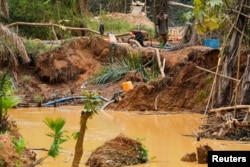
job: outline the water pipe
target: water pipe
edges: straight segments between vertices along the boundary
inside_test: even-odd
[[[54,104],[62,102],[71,100],[76,99],[84,99],[82,100],[86,99],[86,96],[69,96],[71,97],[66,97],[51,101],[47,102],[42,104],[43,107],[54,105]],[[99,96],[99,98],[107,102],[111,100],[109,100],[101,96]]]

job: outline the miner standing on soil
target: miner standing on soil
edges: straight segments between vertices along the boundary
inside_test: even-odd
[[[168,40],[168,16],[164,11],[163,9],[160,9],[160,13],[156,16],[156,29],[158,36],[159,34],[161,46],[164,47]]]

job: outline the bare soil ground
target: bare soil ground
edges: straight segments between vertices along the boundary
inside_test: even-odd
[[[182,111],[186,110],[198,112],[202,110],[206,103],[213,76],[197,68],[197,66],[208,69],[215,68],[217,61],[218,50],[202,46],[194,46],[175,51],[164,51],[160,52],[161,59],[166,59],[165,75],[167,76],[147,83],[144,82],[139,74],[132,72],[125,76],[122,80],[104,85],[97,85],[87,84],[87,81],[103,66],[109,64],[110,52],[111,48],[109,42],[99,37],[83,38],[76,38],[71,42],[49,52],[40,55],[37,59],[35,67],[29,66],[21,66],[16,75],[17,82],[19,83],[19,90],[18,94],[23,98],[23,103],[34,103],[34,97],[39,95],[44,97],[44,101],[48,101],[57,98],[79,95],[85,90],[98,90],[102,96],[108,99],[112,98],[114,94],[122,90],[122,82],[128,81],[132,81],[134,89],[122,94],[122,100],[117,103],[110,104],[107,109],[111,110],[134,111],[144,111],[148,110],[153,111]],[[112,51],[115,57],[128,56],[128,50],[123,47],[118,47]],[[156,55],[151,50],[146,48],[142,53],[145,61]],[[25,82],[23,81],[24,75],[28,75],[32,78]],[[77,101],[70,101],[69,104],[77,104]]]
[[[36,159],[36,153],[32,151],[25,149],[19,151],[22,151],[18,153],[13,143],[12,142],[13,138],[11,138],[11,136],[7,134],[0,134],[0,166],[3,167],[7,167],[24,166],[28,166],[32,164]],[[16,139],[18,140],[17,137]]]
[[[99,147],[93,152],[92,153],[86,163],[87,166],[94,167],[111,167],[130,166],[140,164],[147,162],[148,160],[147,154],[141,143],[133,139],[131,139],[122,134],[121,134],[116,137],[115,138],[108,141],[103,145]]]

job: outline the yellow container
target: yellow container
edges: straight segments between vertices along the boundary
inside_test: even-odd
[[[133,85],[131,81],[126,81],[128,82],[123,82],[122,85],[123,91],[128,91],[132,89],[133,89]]]

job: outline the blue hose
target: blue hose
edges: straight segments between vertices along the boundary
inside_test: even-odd
[[[48,103],[43,103],[42,105],[43,107],[48,106],[54,105],[54,104],[62,102],[71,100],[76,99],[82,99],[82,100],[86,99],[86,96],[69,96],[71,97],[66,97],[59,99],[47,102]],[[101,99],[107,102],[109,101],[109,100],[101,96],[99,96],[100,98]]]

